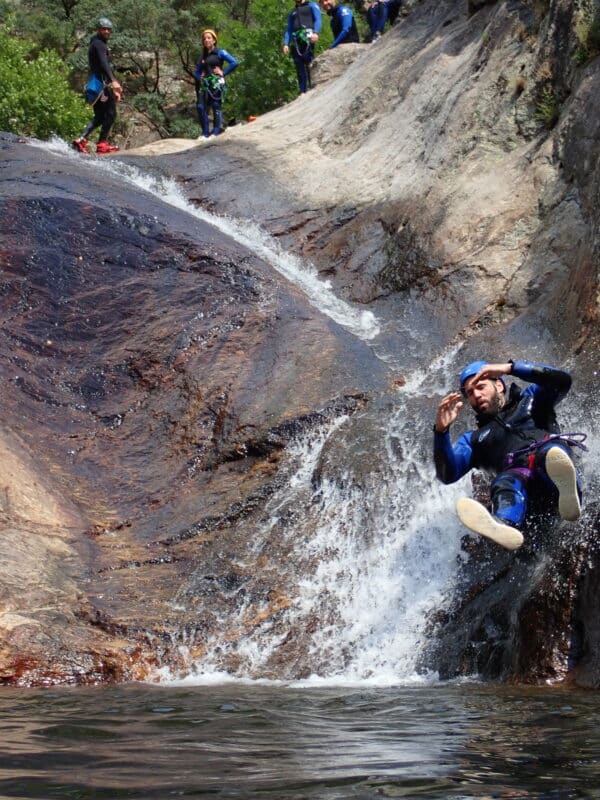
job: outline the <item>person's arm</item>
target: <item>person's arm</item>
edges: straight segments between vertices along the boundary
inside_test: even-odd
[[[512,364],[512,370],[511,374],[520,379],[534,384],[540,388],[545,396],[555,404],[562,400],[571,388],[572,380],[571,376],[568,372],[552,367],[531,362],[521,361],[514,361]]]
[[[452,445],[449,431],[439,432],[434,429],[434,460],[437,479],[446,485],[455,482],[465,475],[471,468],[471,462],[472,454],[471,441],[472,431],[461,435],[454,446]]]
[[[347,36],[351,29],[353,18],[352,12],[344,6],[340,6],[337,13],[341,16],[342,24],[342,29],[330,47],[330,49],[334,48],[340,44]]]
[[[286,29],[284,35],[284,51],[287,55],[286,49],[290,47],[289,46],[292,39],[293,33],[293,11],[288,16]]]
[[[203,77],[204,73],[204,64],[202,56],[197,62],[196,69],[194,75],[196,81],[201,81]]]
[[[309,4],[312,10],[313,16],[313,32],[318,35],[321,31],[322,27],[322,14],[320,8],[318,4],[311,1]]]
[[[227,63],[227,67],[222,71],[222,76],[225,77],[230,73],[237,67],[239,62],[230,54],[224,49],[219,49],[218,52],[219,57]]]
[[[510,360],[504,363],[494,364],[486,364],[477,374],[474,378],[475,382],[481,379],[496,379],[503,376],[510,375],[535,385],[534,392],[529,387],[526,391],[530,394],[534,394],[553,404],[558,403],[567,393],[571,387],[572,379],[568,372],[552,367],[532,362]]]
[[[453,483],[463,476],[471,467],[472,449],[470,445],[472,433],[464,434],[458,439],[456,445],[452,446],[449,430],[464,405],[459,392],[451,392],[442,399],[438,406],[434,427],[434,460],[437,478],[445,484]]]

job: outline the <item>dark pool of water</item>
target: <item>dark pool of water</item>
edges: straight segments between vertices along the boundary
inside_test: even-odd
[[[213,687],[168,688],[139,685],[92,689],[0,690],[0,798],[140,798],[269,798],[273,800],[411,798],[426,800],[505,798],[600,798],[600,695],[552,688],[510,689],[472,684],[387,689],[303,689],[232,684]]]

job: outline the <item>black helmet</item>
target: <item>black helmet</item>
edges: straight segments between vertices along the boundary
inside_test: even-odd
[[[98,19],[97,24],[97,29],[106,28],[112,30],[113,26],[112,22],[106,17],[102,17]]]

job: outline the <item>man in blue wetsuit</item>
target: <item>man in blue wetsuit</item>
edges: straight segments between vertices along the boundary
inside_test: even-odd
[[[342,5],[337,5],[337,0],[321,0],[321,4],[326,12],[331,18],[331,28],[334,36],[334,40],[329,49],[334,48],[342,44],[353,43],[359,43],[358,31],[352,10],[348,6]]]
[[[295,0],[295,8],[289,13],[284,38],[283,54],[287,56],[291,52],[296,69],[300,93],[305,93],[310,86],[310,72],[309,67],[314,57],[314,45],[318,40],[322,25],[322,15],[317,3],[304,0]]]
[[[579,483],[571,457],[571,446],[583,447],[584,434],[560,434],[554,407],[570,390],[571,377],[567,372],[547,366],[521,361],[492,364],[477,360],[464,368],[460,377],[461,392],[451,392],[439,403],[434,428],[434,456],[437,478],[447,485],[457,481],[473,468],[485,470],[494,477],[491,487],[491,513],[481,504],[470,498],[460,498],[455,508],[464,525],[477,533],[500,542],[510,549],[518,547],[524,540],[520,531],[532,506],[559,514],[562,519],[577,520],[581,512]],[[463,405],[461,398],[465,398],[476,414],[477,428],[461,435],[453,446],[448,432]],[[512,375],[531,384],[523,390],[513,383],[507,388],[504,377]]]

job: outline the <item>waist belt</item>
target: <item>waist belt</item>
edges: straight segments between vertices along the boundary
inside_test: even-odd
[[[578,432],[571,433],[549,434],[544,439],[531,443],[527,447],[508,453],[505,457],[503,464],[504,469],[509,468],[519,459],[531,455],[535,455],[536,451],[554,442],[571,447],[577,447],[587,452],[588,448],[583,442],[587,439],[587,434]]]

